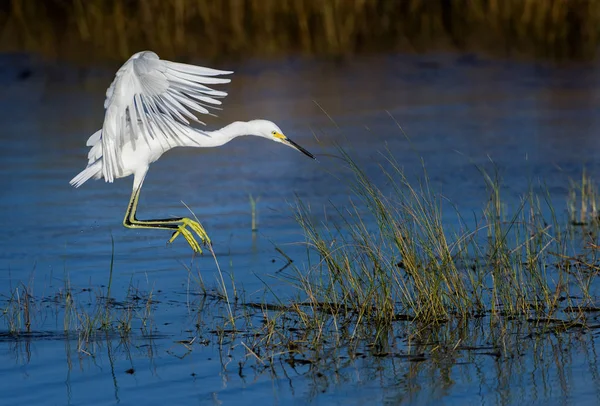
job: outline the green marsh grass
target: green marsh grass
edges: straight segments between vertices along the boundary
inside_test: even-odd
[[[432,332],[448,325],[458,328],[470,328],[480,320],[486,320],[485,338],[497,343],[502,352],[508,351],[507,335],[517,323],[523,331],[561,332],[587,328],[588,312],[598,308],[597,296],[592,292],[599,269],[596,239],[597,228],[586,238],[569,233],[569,220],[561,221],[542,182],[533,184],[518,198],[504,198],[505,189],[498,171],[489,173],[479,168],[489,197],[478,213],[474,213],[474,220],[467,222],[447,199],[435,192],[425,172],[420,180],[410,182],[391,155],[386,155],[381,170],[385,181],[385,192],[348,155],[342,151],[342,157],[353,176],[352,192],[347,205],[328,207],[327,211],[336,213],[335,220],[319,221],[308,205],[299,200],[295,208],[297,222],[305,233],[309,264],[301,268],[294,266],[276,277],[288,283],[295,292],[290,299],[278,299],[275,304],[258,303],[246,304],[254,309],[261,309],[253,316],[262,320],[251,341],[244,343],[250,356],[267,352],[271,358],[275,354],[312,354],[307,358],[315,360],[334,348],[352,349],[361,346],[388,353],[396,337],[402,336],[409,343],[411,356],[419,356],[419,343],[430,341]],[[585,202],[583,210],[596,205],[592,179],[585,176],[576,188]],[[427,349],[429,354],[461,347],[461,341],[451,342],[439,339],[436,345]],[[448,216],[459,219],[449,227]],[[473,341],[463,340],[464,345],[477,345]],[[239,330],[252,330],[252,325]]]
[[[597,225],[599,220],[599,214],[597,205],[598,193],[598,189],[584,167],[580,181],[570,180],[569,195],[567,204],[568,206],[569,220],[573,226]]]
[[[47,335],[45,324],[50,320],[54,319],[66,337],[76,337],[78,352],[90,355],[94,353],[97,342],[104,340],[106,336],[119,335],[122,340],[129,340],[133,328],[139,329],[141,336],[150,336],[157,330],[153,320],[153,312],[156,305],[153,298],[153,291],[144,292],[130,284],[124,298],[118,302],[108,296],[109,288],[105,291],[100,289],[73,287],[68,274],[65,274],[63,285],[54,293],[48,296],[34,296],[32,286],[33,279],[28,285],[21,283],[6,295],[0,295],[0,335],[7,333],[17,339],[21,337],[34,337],[39,334]]]
[[[30,333],[32,328],[32,319],[37,313],[35,310],[36,303],[34,297],[31,293],[31,287],[22,283],[13,289],[12,289],[6,300],[5,304],[0,309],[0,314],[4,319],[7,326],[7,330],[9,334],[16,336],[23,333]]]

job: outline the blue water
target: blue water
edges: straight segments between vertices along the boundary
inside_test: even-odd
[[[201,307],[197,274],[211,290],[221,281],[211,254],[194,258],[183,238],[167,246],[169,234],[158,230],[128,230],[121,223],[131,190],[131,179],[117,180],[113,185],[93,180],[74,190],[67,182],[87,164],[85,140],[101,126],[105,92],[116,66],[82,67],[45,61],[30,55],[0,55],[0,224],[4,225],[0,240],[0,307],[8,308],[8,298],[28,285],[39,300],[33,323],[35,334],[18,338],[4,334],[9,326],[0,323],[0,403],[11,404],[247,404],[257,402],[269,404],[372,404],[513,404],[560,403],[597,404],[600,398],[595,350],[598,334],[595,330],[527,342],[512,358],[461,352],[461,357],[417,362],[385,358],[345,360],[324,375],[308,368],[265,370],[247,367],[239,374],[240,342],[228,353],[209,331],[226,312],[221,305]],[[306,249],[292,209],[297,196],[310,205],[319,220],[336,215],[323,209],[330,201],[343,207],[349,200],[349,174],[337,158],[337,145],[343,146],[369,174],[378,177],[382,151],[389,150],[411,177],[421,176],[423,159],[433,187],[467,213],[481,209],[488,195],[476,165],[499,168],[508,198],[517,198],[533,180],[543,179],[563,218],[569,180],[579,178],[584,165],[592,176],[598,173],[600,76],[595,65],[556,65],[488,59],[471,55],[364,56],[341,63],[297,59],[239,62],[217,67],[236,70],[222,113],[208,124],[214,128],[235,120],[267,118],[277,122],[287,135],[319,157],[317,163],[288,148],[248,136],[216,149],[171,151],[152,166],[141,193],[139,218],[186,215],[185,203],[197,214],[211,238],[218,263],[226,278],[231,275],[246,301],[289,294],[289,285],[272,276],[288,262],[275,248],[280,247],[301,269],[307,266]],[[130,342],[112,334],[80,348],[75,332],[64,333],[62,309],[51,299],[71,285],[79,307],[91,313],[94,296],[107,288],[114,239],[114,271],[111,296],[122,302],[131,286],[154,299],[150,336],[142,331],[138,307]],[[258,200],[258,232],[252,233],[249,194]],[[196,339],[189,350],[178,341]]]

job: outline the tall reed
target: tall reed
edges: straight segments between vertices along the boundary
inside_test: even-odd
[[[385,0],[175,0],[50,0],[46,1],[22,0],[8,0],[0,10],[0,49],[36,51],[53,56],[64,56],[91,59],[124,59],[137,50],[152,49],[166,57],[217,58],[248,55],[261,56],[293,52],[340,56],[365,51],[423,51],[429,49],[463,49],[553,57],[591,57],[595,55],[600,35],[600,0],[432,0],[428,1],[416,0],[391,1]]]

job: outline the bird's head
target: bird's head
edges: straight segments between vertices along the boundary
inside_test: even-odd
[[[268,120],[253,120],[249,122],[253,130],[254,135],[260,136],[283,144],[293,148],[301,152],[311,158],[315,159],[314,155],[313,155],[305,149],[293,141],[283,134],[282,130],[274,123]]]

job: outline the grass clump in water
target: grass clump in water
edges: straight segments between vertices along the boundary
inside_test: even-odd
[[[32,325],[32,318],[35,314],[33,312],[35,305],[35,301],[31,293],[31,290],[29,286],[24,284],[19,284],[21,285],[11,290],[10,294],[6,299],[4,305],[0,307],[0,316],[3,316],[6,321],[7,328],[7,332],[12,335],[17,335],[23,333],[30,333]]]
[[[108,296],[109,291],[105,292],[101,289],[85,288],[76,288],[72,286],[69,277],[65,274],[64,285],[50,296],[33,296],[33,279],[28,285],[21,283],[7,295],[0,295],[0,335],[18,341],[19,339],[46,338],[53,336],[76,340],[78,352],[92,355],[97,344],[109,337],[116,336],[127,342],[130,338],[134,328],[138,328],[142,336],[151,336],[156,330],[153,320],[153,312],[156,305],[152,291],[144,292],[130,284],[122,302]]]
[[[597,226],[600,214],[597,204],[598,190],[592,179],[584,168],[580,182],[573,180],[570,183],[569,194],[567,204],[570,223],[574,226],[584,226],[588,225]]]
[[[518,200],[504,201],[500,175],[481,171],[489,196],[481,211],[468,221],[443,196],[433,192],[426,173],[417,184],[411,183],[390,155],[381,167],[386,181],[386,193],[343,151],[344,160],[354,177],[350,202],[346,207],[333,206],[326,222],[317,222],[309,206],[299,201],[296,208],[296,217],[305,234],[309,263],[306,269],[294,268],[280,277],[295,287],[296,298],[278,304],[262,306],[263,327],[252,351],[258,353],[256,346],[267,344],[281,353],[311,353],[317,358],[333,348],[355,349],[358,344],[385,353],[398,346],[397,338],[402,336],[407,343],[424,343],[437,326],[446,325],[465,328],[482,319],[489,323],[481,340],[497,343],[498,348],[510,349],[507,336],[516,323],[528,334],[543,327],[544,331],[557,332],[586,327],[587,313],[598,306],[593,290],[598,268],[595,248],[561,226],[547,192],[536,193],[532,186]],[[464,341],[449,342],[441,337],[429,350],[479,344],[462,335]],[[405,349],[411,357],[420,355],[413,347]],[[449,212],[455,222],[448,223]]]

